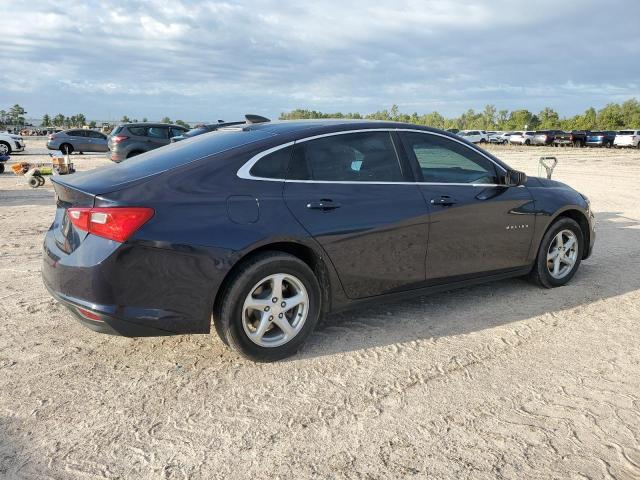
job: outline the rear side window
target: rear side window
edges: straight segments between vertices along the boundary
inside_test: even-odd
[[[132,135],[137,136],[147,136],[147,133],[148,127],[142,126],[130,126],[129,125],[128,130]]]
[[[365,182],[400,182],[404,180],[399,161],[389,132],[364,132],[360,133],[340,134],[300,143],[296,145],[289,169],[287,179],[298,180]]]
[[[292,147],[287,147],[266,155],[256,162],[250,170],[250,174],[255,177],[275,179],[285,179],[292,151]]]
[[[74,131],[69,131],[65,133],[69,136],[79,137],[83,137],[85,136],[85,132],[81,130],[72,130]]]
[[[153,138],[165,139],[168,138],[168,133],[169,129],[166,127],[149,127],[147,131],[147,136]]]
[[[123,128],[122,126],[117,126],[111,131],[110,135],[114,136],[118,134]]]
[[[447,138],[429,134],[402,132],[401,136],[407,152],[418,163],[424,182],[441,183],[463,183],[496,184],[498,180],[494,164],[482,155],[466,146]]]

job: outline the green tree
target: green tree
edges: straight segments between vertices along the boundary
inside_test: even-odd
[[[598,112],[598,122],[599,128],[606,130],[616,130],[625,127],[624,117],[620,105],[615,103],[608,104]]]
[[[492,130],[496,128],[496,119],[497,111],[495,105],[486,105],[482,114],[483,119],[483,123],[482,128],[486,130]]]
[[[52,122],[53,124],[53,126],[60,127],[64,126],[65,120],[65,119],[64,115],[59,113],[54,117]]]
[[[147,117],[143,117],[142,122],[148,122],[148,121]]]
[[[24,116],[27,112],[18,104],[16,104],[10,108],[8,115],[10,123],[17,126],[22,126],[25,124],[25,120]]]
[[[540,124],[539,128],[543,130],[551,130],[560,128],[560,121],[558,113],[553,109],[549,107],[545,107],[538,115],[540,120]]]
[[[170,118],[166,116],[161,120],[161,123],[172,123]]]
[[[88,128],[95,129],[97,126],[96,122],[95,120],[91,120],[93,121],[90,121],[88,126],[90,127]]]
[[[509,111],[505,109],[498,111],[497,118],[497,124],[499,129],[503,130],[507,129],[507,125],[509,118]]]
[[[44,114],[42,119],[41,123],[43,127],[49,127],[52,125],[50,116],[48,114]]]
[[[532,129],[536,128],[532,124],[532,122],[534,115],[526,109],[519,109],[511,112],[507,121],[508,129],[515,130]]]
[[[121,120],[121,123],[130,123],[130,120],[128,116],[126,115],[124,115]]]
[[[182,126],[186,128],[190,128],[189,124],[181,120],[176,120],[174,123],[178,125]]]

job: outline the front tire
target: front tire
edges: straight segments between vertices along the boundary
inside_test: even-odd
[[[0,143],[0,155],[7,155],[11,154],[12,150],[10,145],[9,144],[9,143],[3,141],[1,142]]]
[[[580,264],[583,252],[584,242],[582,231],[577,222],[570,218],[562,217],[554,222],[546,232],[540,244],[535,264],[530,275],[531,279],[540,286],[547,288],[555,288],[566,284],[573,278]]]
[[[321,295],[318,281],[310,267],[295,256],[279,252],[266,252],[251,259],[236,272],[222,294],[219,304],[214,313],[214,327],[223,341],[245,358],[263,362],[275,361],[295,354],[314,329],[319,319],[321,308]]]

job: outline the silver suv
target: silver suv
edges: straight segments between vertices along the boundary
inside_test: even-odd
[[[139,154],[161,147],[170,143],[170,138],[184,134],[188,129],[178,125],[162,123],[130,123],[117,126],[111,133],[108,138],[108,143],[109,151],[107,156],[111,161],[119,162]]]

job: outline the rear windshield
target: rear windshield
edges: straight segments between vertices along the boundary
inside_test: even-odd
[[[199,136],[188,142],[176,142],[157,150],[153,150],[142,155],[136,156],[114,166],[113,168],[118,169],[129,180],[162,172],[186,164],[204,157],[216,154],[234,148],[271,137],[274,133],[263,130],[251,130],[247,131],[215,131],[211,135]]]
[[[633,131],[621,131],[617,134],[620,135],[633,135],[636,133]]]
[[[114,136],[115,135],[116,135],[121,131],[123,127],[121,126],[117,126],[112,130],[110,135]]]
[[[593,131],[589,133],[593,136],[602,135],[603,135],[603,132],[597,131]]]

